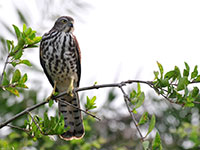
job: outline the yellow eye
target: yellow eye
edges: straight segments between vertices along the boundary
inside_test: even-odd
[[[60,21],[63,23],[66,23],[68,21],[64,19]]]

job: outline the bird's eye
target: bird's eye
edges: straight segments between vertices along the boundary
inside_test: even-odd
[[[64,19],[60,21],[63,23],[66,23],[68,21]]]

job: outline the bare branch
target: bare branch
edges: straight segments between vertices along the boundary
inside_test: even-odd
[[[137,122],[133,113],[130,108],[128,104],[128,101],[132,101],[130,99],[123,89],[121,85],[119,88],[120,88],[124,96],[124,99],[125,103],[130,115],[131,115],[132,119],[137,130],[140,136],[141,143],[142,142],[144,141],[144,138],[141,132]]]
[[[74,91],[77,92],[88,90],[103,88],[105,88],[110,87],[108,88],[115,87],[126,86],[126,84],[139,83],[148,84],[146,85],[150,85],[154,84],[150,81],[135,80],[126,80],[128,81],[123,81],[119,83],[115,83],[107,84],[96,85],[85,87],[79,88],[75,88]],[[65,92],[63,93],[61,94],[63,94],[67,93]]]
[[[29,112],[47,103],[47,101],[43,101],[43,102],[37,104],[27,108],[21,112],[17,114],[8,120],[0,124],[0,129],[5,126],[9,123],[16,119]]]
[[[9,124],[6,126],[16,129],[21,130],[25,132],[30,132],[30,131],[24,128],[20,128],[20,127]]]

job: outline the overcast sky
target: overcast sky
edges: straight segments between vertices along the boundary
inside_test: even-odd
[[[196,0],[191,1],[181,0],[169,0],[165,1],[161,0],[98,0],[91,0],[87,3],[91,3],[92,8],[82,15],[84,22],[75,19],[75,34],[79,42],[82,53],[82,71],[81,86],[88,86],[97,81],[99,84],[117,82],[130,79],[153,80],[153,71],[157,69],[156,61],[159,61],[163,66],[166,72],[173,68],[175,64],[183,68],[185,60],[190,66],[198,65],[200,62],[199,58],[200,44],[200,1]],[[12,9],[8,0],[0,3],[4,4],[0,8],[0,16],[6,19],[11,24],[15,23],[15,18],[12,18]],[[30,12],[36,19],[35,23],[33,20],[33,27],[36,26],[37,16],[36,8],[32,0],[30,0]],[[35,57],[32,61],[39,66],[38,50],[36,49],[33,53]],[[46,25],[47,29],[43,32],[46,32],[53,26],[53,22],[51,22]],[[49,88],[46,77],[42,76],[42,80],[47,83],[43,88]],[[102,95],[102,93],[95,92],[95,95]],[[18,3],[18,5],[23,5],[22,3]],[[63,16],[68,14],[59,14]],[[59,6],[61,10],[63,6]]]

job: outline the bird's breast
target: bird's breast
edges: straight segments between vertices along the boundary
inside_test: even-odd
[[[42,56],[45,63],[45,66],[48,73],[54,80],[66,80],[66,78],[73,76],[77,76],[77,66],[76,61],[75,47],[73,38],[70,34],[62,33],[54,33],[51,38],[49,37],[44,37],[42,45],[43,47],[43,52]]]

